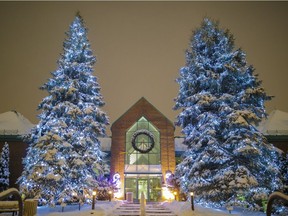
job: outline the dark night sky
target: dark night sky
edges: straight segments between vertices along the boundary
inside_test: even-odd
[[[51,77],[50,73],[58,67],[56,63],[62,51],[65,34],[74,18],[75,12],[79,10],[84,19],[89,30],[88,35],[94,54],[97,58],[94,75],[98,77],[106,105],[102,109],[108,113],[111,124],[139,99],[143,96],[173,122],[178,113],[172,110],[174,99],[178,92],[178,85],[175,81],[181,68],[185,62],[185,50],[188,46],[193,29],[199,26],[203,18],[207,16],[220,21],[220,27],[229,28],[235,38],[236,48],[242,48],[247,54],[248,63],[254,65],[267,93],[276,97],[270,102],[266,103],[267,111],[278,109],[288,112],[287,92],[288,68],[287,64],[288,38],[288,2],[175,2],[166,1],[154,2],[117,2],[0,2],[0,63],[1,82],[0,89],[0,96],[1,100],[0,113],[14,109],[21,113],[33,123],[37,123],[37,107],[40,102],[47,94],[38,88]]]

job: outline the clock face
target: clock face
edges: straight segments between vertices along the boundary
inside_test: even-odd
[[[146,130],[140,130],[135,132],[132,138],[132,145],[135,150],[140,152],[141,153],[147,153],[151,151],[153,149],[154,145],[154,139],[153,135],[150,131]]]

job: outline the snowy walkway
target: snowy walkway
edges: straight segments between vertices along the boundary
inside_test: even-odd
[[[45,207],[38,207],[37,212],[37,216],[99,216],[103,216],[132,215],[136,216],[140,215],[140,209],[139,205],[135,204],[131,204],[127,211],[127,205],[120,201],[114,201],[110,202],[106,201],[97,201],[95,206],[95,210],[91,210],[91,205],[86,205],[82,206],[80,212],[78,209],[78,205],[66,206],[64,209],[64,213],[61,206],[56,206],[55,208]],[[163,203],[151,204],[147,204],[146,213],[147,216],[198,216],[265,216],[264,212],[254,212],[244,211],[240,209],[233,210],[231,215],[227,210],[224,210],[205,208],[196,204],[195,207],[195,211],[192,211],[191,208],[190,203],[186,202],[165,202]],[[126,213],[122,214],[125,209],[126,207]],[[6,215],[12,215],[11,213]]]
[[[110,215],[117,216],[140,216],[140,212],[141,212],[140,208],[140,204],[135,204],[123,203],[123,204],[116,208]],[[152,204],[147,204],[145,210],[146,216],[178,216],[172,212],[173,211],[164,206],[159,203],[154,203]]]

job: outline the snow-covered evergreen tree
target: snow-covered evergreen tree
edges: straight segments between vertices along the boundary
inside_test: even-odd
[[[43,99],[39,106],[41,113],[39,116],[40,121],[27,138],[29,145],[27,155],[23,162],[25,167],[21,177],[19,178],[20,188],[25,195],[31,197],[39,197],[40,202],[53,204],[57,202],[69,202],[77,193],[80,197],[84,193],[88,193],[98,185],[97,180],[105,171],[105,153],[100,150],[100,146],[99,137],[106,136],[106,126],[109,124],[107,114],[100,109],[104,104],[97,78],[93,74],[93,69],[96,59],[93,55],[87,36],[87,29],[81,16],[77,13],[76,17],[70,26],[64,45],[64,51],[58,62],[58,69],[52,73],[52,77],[40,89],[48,91],[48,96]]]
[[[183,157],[183,161],[176,167],[176,175],[180,180],[182,189],[187,193],[192,190],[197,198],[207,203],[219,205],[228,204],[249,206],[253,208],[261,207],[261,200],[266,199],[270,192],[281,189],[283,185],[279,172],[278,152],[254,126],[264,117],[266,117],[264,102],[271,99],[261,86],[261,82],[254,73],[254,68],[247,64],[245,53],[240,49],[235,49],[233,35],[227,30],[220,28],[218,22],[205,18],[202,23],[201,27],[194,31],[190,43],[190,47],[186,52],[186,65],[182,67],[177,81],[179,85],[179,93],[175,100],[175,109],[181,111],[177,118],[176,124],[181,127],[185,137],[184,142],[188,148]]]
[[[9,169],[9,164],[10,156],[9,146],[7,142],[6,141],[2,149],[0,157],[0,191],[7,189],[9,186],[9,178],[10,174]]]

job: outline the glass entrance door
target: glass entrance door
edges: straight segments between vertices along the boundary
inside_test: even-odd
[[[140,201],[141,195],[142,191],[143,192],[146,200],[149,200],[148,193],[148,179],[138,179],[138,198]]]
[[[144,174],[146,175],[140,174],[126,174],[125,179],[125,194],[128,192],[132,192],[133,196],[134,202],[139,202],[139,201],[141,197],[141,192],[143,192],[146,200],[150,202],[156,202],[161,201],[161,174]]]

